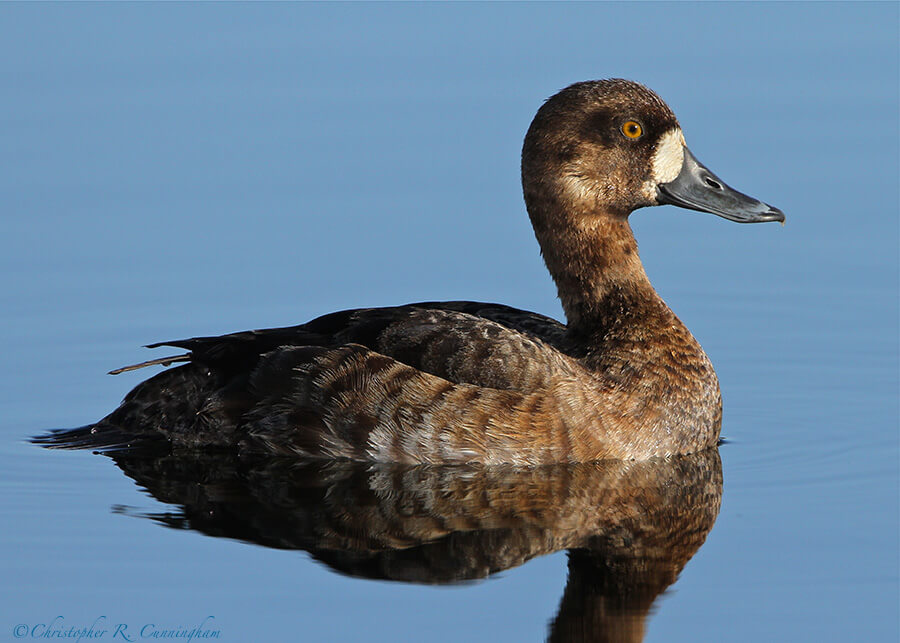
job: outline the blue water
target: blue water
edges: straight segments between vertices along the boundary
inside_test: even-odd
[[[714,527],[673,586],[658,598],[647,620],[645,641],[898,640],[898,323],[898,4],[261,5],[0,5],[0,335],[2,342],[0,472],[0,640],[14,640],[17,626],[114,624],[194,627],[211,615],[222,640],[541,640],[559,608],[567,573],[565,552],[542,556],[479,583],[439,587],[349,578],[299,552],[162,526],[142,516],[179,510],[149,495],[102,455],[39,450],[25,439],[46,429],[82,425],[105,415],[145,373],[106,377],[107,370],[149,356],[138,347],[151,341],[297,323],[334,309],[440,299],[496,301],[558,317],[562,314],[524,212],[517,166],[522,137],[540,101],[572,81],[613,76],[637,79],[659,92],[677,112],[693,153],[731,185],[785,210],[788,225],[744,226],[670,207],[639,211],[631,217],[646,269],[658,290],[704,346],[719,373],[725,403],[722,507]]]

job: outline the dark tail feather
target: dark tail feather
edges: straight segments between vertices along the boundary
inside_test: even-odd
[[[98,423],[72,429],[66,429],[52,430],[44,434],[30,438],[30,442],[45,448],[70,450],[89,449],[106,452],[147,446],[162,441],[145,435],[137,436],[113,425]]]
[[[109,372],[109,374],[114,375],[143,368],[145,367],[157,365],[169,366],[174,363],[179,362],[187,362],[191,361],[191,353],[187,353],[181,355],[164,357],[146,361],[136,364],[126,366],[115,369]]]

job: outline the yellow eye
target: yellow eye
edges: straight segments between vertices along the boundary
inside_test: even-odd
[[[640,124],[633,120],[629,120],[624,123],[621,128],[622,133],[629,139],[636,139],[642,136],[643,130]]]

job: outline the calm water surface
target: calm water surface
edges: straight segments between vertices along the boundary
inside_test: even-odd
[[[0,439],[0,641],[42,623],[73,627],[126,625],[137,641],[140,629],[214,628],[223,640],[540,640],[606,632],[651,641],[898,640],[898,13],[897,4],[316,6],[22,5],[0,5],[0,197],[0,334],[3,338]],[[720,455],[657,467],[609,465],[537,475],[297,468],[283,463],[134,460],[38,449],[27,438],[48,428],[78,426],[105,415],[146,373],[104,377],[111,368],[147,357],[138,346],[155,340],[290,324],[339,308],[440,299],[493,300],[559,317],[561,312],[525,215],[517,176],[520,141],[540,101],[572,81],[611,76],[634,78],[657,90],[674,108],[696,155],[733,186],[784,209],[788,225],[744,226],[668,207],[639,211],[631,218],[648,273],[659,291],[704,345],[719,373],[726,403]],[[491,503],[457,503],[461,481]],[[427,583],[484,576],[489,580],[434,586]]]

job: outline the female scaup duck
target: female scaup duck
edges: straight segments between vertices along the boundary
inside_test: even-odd
[[[556,283],[568,323],[500,305],[469,302],[426,303],[332,313],[299,326],[159,343],[189,350],[189,354],[156,360],[115,372],[152,364],[189,363],[163,372],[137,386],[114,413],[81,431],[83,443],[127,444],[155,435],[177,447],[236,447],[244,450],[318,457],[410,463],[512,463],[528,465],[613,459],[640,459],[693,452],[717,444],[721,421],[721,395],[713,367],[697,341],[653,289],[642,267],[627,216],[638,208],[669,203],[746,223],[785,220],[782,211],[733,190],[696,160],[686,146],[676,116],[656,94],[635,82],[617,79],[573,84],[548,100],[539,110],[526,135],[521,159],[525,203],[547,266]]]

